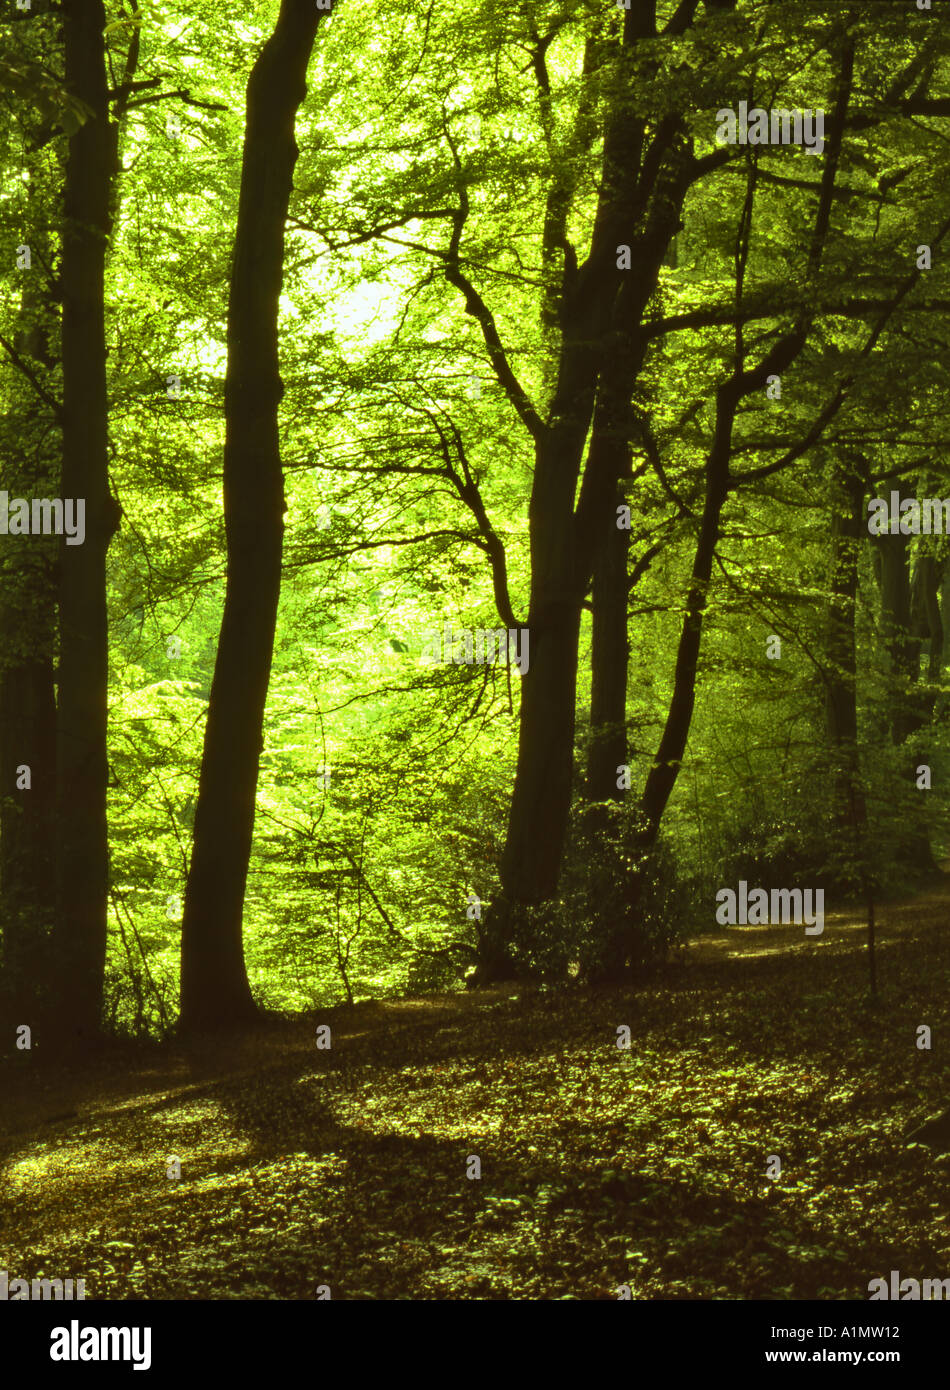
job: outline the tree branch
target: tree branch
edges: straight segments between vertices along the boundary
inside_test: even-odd
[[[30,384],[38,396],[52,413],[58,422],[62,422],[62,405],[46,391],[33,369],[4,336],[0,335],[0,344],[13,364]]]
[[[226,111],[230,109],[226,104],[206,102],[192,97],[189,89],[180,89],[175,91],[161,93],[154,96],[145,97],[127,102],[124,108],[128,110],[170,99],[179,99],[189,106],[212,111]]]
[[[446,260],[445,275],[447,280],[464,295],[466,312],[476,319],[481,329],[493,370],[508,399],[533,439],[537,442],[546,436],[546,428],[510,365],[499,335],[493,314],[470,280],[461,270],[459,256],[461,239],[469,211],[469,202],[460,159],[446,120],[445,133],[457,172],[460,206],[453,214],[453,229]]]

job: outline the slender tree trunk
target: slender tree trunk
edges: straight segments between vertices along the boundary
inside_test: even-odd
[[[922,563],[926,565],[927,575],[925,583],[925,606],[930,637],[930,649],[928,667],[928,679],[937,685],[942,679],[944,659],[945,631],[939,597],[946,561],[929,555]],[[935,703],[934,699],[930,707],[932,712]]]
[[[722,511],[728,492],[728,474],[733,424],[740,395],[732,383],[719,388],[715,433],[707,464],[705,498],[675,664],[673,690],[658,751],[646,779],[640,803],[641,825],[636,839],[642,855],[648,855],[656,843],[664,813],[676,781],[684,755],[695,703],[697,674],[705,612]],[[622,922],[606,944],[597,978],[606,980],[622,975],[634,944],[631,935],[643,886],[643,875],[635,866],[631,873],[626,920]]]
[[[936,717],[937,703],[943,671],[944,627],[939,595],[947,560],[928,553],[918,555],[912,581],[911,616],[915,635],[929,644],[927,675],[926,684],[918,679],[916,706],[920,726],[928,725],[932,727]],[[919,765],[933,766],[933,752],[919,747],[911,765],[917,794],[916,770]],[[937,868],[930,845],[929,836],[925,836],[928,851],[923,862],[925,871],[929,873]]]
[[[942,674],[944,637],[943,622],[939,599],[939,594],[946,562],[932,554],[920,554],[917,558],[911,586],[911,617],[913,633],[918,639],[929,642],[927,680],[932,685],[939,683]],[[932,717],[935,700],[933,690],[926,690],[920,701],[921,717],[925,719]]]
[[[673,691],[659,748],[645,783],[641,803],[644,820],[642,843],[644,849],[652,848],[658,835],[661,821],[677,778],[684,754],[695,703],[696,681],[708,590],[723,505],[727,495],[732,426],[739,399],[731,392],[721,388],[716,430],[708,464],[705,500],[686,604],[686,610],[675,662]]]
[[[846,852],[841,878],[859,888],[866,910],[870,992],[873,998],[877,991],[874,886],[869,854],[867,805],[862,784],[858,740],[857,694],[857,662],[855,626],[859,555],[865,528],[863,501],[865,489],[862,471],[851,461],[837,464],[834,482],[834,511],[832,521],[832,570],[827,643],[828,663],[826,699],[826,727],[832,759],[833,821],[836,847],[842,843]]]
[[[624,799],[624,792],[618,788],[618,766],[627,762],[626,706],[629,651],[627,608],[629,591],[628,568],[630,529],[618,525],[617,508],[625,502],[621,480],[630,475],[629,412],[640,356],[631,354],[629,345],[617,341],[604,369],[592,427],[588,464],[590,472],[615,479],[613,499],[598,519],[600,530],[593,548],[590,737],[588,748],[586,796],[592,802]]]
[[[62,545],[60,563],[60,646],[58,747],[59,909],[55,942],[61,1001],[58,1022],[66,1037],[90,1038],[100,1027],[107,931],[108,855],[107,820],[107,719],[108,647],[106,589],[106,553],[118,519],[108,482],[106,357],[103,298],[114,146],[109,126],[104,32],[105,18],[103,0],[64,0],[67,88],[90,108],[90,116],[70,139],[67,159],[62,273],[63,451],[62,496],[85,501],[85,540],[79,545]]]
[[[629,659],[628,625],[627,621],[629,530],[618,527],[615,517],[609,518],[602,544],[595,560],[592,593],[591,699],[587,797],[592,801],[622,800],[625,792],[618,788],[618,768],[627,763],[626,703]],[[622,491],[617,491],[618,504],[622,502]]]
[[[921,638],[915,632],[912,616],[912,594],[910,570],[910,537],[898,533],[881,535],[875,543],[880,562],[881,618],[885,656],[891,741],[900,748],[924,723],[927,717],[918,687]],[[924,874],[934,873],[936,866],[928,834],[922,822],[911,816],[909,821],[902,821],[894,830],[894,854],[904,865]],[[920,795],[916,788],[917,756],[906,751],[902,757],[902,779],[907,797],[912,800]]]
[[[880,558],[881,590],[881,620],[889,680],[890,732],[893,743],[901,743],[916,725],[910,707],[909,686],[914,681],[919,659],[919,642],[911,635],[911,593],[909,563],[910,537],[899,533],[882,535],[877,541]]]
[[[280,590],[284,502],[277,413],[283,391],[278,356],[278,309],[283,275],[284,231],[296,164],[295,118],[306,94],[306,73],[321,14],[311,0],[282,0],[275,30],[262,49],[249,79],[243,166],[229,300],[224,493],[228,564],[225,603],[209,706],[195,820],[194,844],[183,913],[181,971],[181,1027],[186,1031],[250,1021],[256,1014],[243,959],[242,916],[252,841],[263,724]]]
[[[826,697],[826,724],[829,747],[833,760],[833,813],[836,830],[850,840],[849,853],[856,862],[863,858],[866,849],[867,811],[861,784],[857,740],[857,712],[855,606],[858,583],[858,562],[862,533],[866,534],[863,509],[864,483],[860,470],[850,463],[838,463],[834,483],[835,496],[832,523],[832,570],[827,643],[828,663]]]

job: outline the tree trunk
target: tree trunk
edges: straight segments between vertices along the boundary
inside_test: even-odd
[[[931,685],[939,684],[942,675],[943,661],[944,631],[939,596],[946,561],[931,554],[920,554],[917,559],[911,587],[911,615],[914,635],[929,644],[927,678]],[[932,717],[935,701],[934,692],[930,689],[921,701],[921,712],[926,719]]]
[[[109,127],[104,31],[105,17],[102,0],[64,0],[67,89],[90,108],[90,116],[70,139],[66,175],[62,276],[63,448],[62,497],[85,500],[85,539],[82,545],[62,545],[60,555],[60,646],[58,748],[59,907],[55,945],[61,999],[58,1022],[65,1036],[74,1039],[92,1037],[100,1027],[107,932],[108,856],[107,821],[107,732],[108,648],[105,556],[117,523],[117,507],[109,492],[107,453],[107,400],[103,294],[114,148]]]
[[[501,879],[506,894],[522,903],[538,903],[552,896],[556,891],[571,795],[580,605],[566,599],[539,604],[541,614],[528,624],[531,637],[530,667],[522,682],[518,765],[510,813],[508,834],[501,866]]]
[[[618,527],[616,515],[610,519],[595,560],[592,592],[591,698],[587,797],[594,802],[623,799],[624,791],[618,788],[618,768],[627,763],[626,712],[629,646],[627,621],[629,530]],[[617,490],[618,505],[623,501],[622,490]]]
[[[56,911],[56,715],[54,673],[58,545],[54,537],[6,537],[0,550],[0,916],[2,992],[14,1023],[36,1018],[48,999],[51,976],[50,938]],[[55,364],[51,335],[58,332],[58,312],[44,268],[53,262],[48,199],[62,196],[62,183],[50,187],[43,150],[52,132],[40,125],[27,137],[38,162],[26,167],[32,214],[20,237],[30,246],[33,263],[24,278],[16,353],[46,381]],[[4,488],[17,497],[48,497],[55,494],[61,459],[58,409],[53,398],[40,402],[35,385],[21,372],[8,393],[9,464],[4,473]],[[34,26],[25,26],[24,53],[31,61],[51,61],[50,45]],[[30,787],[18,769],[29,767]]]
[[[617,507],[624,503],[623,478],[630,476],[630,404],[643,354],[634,350],[627,335],[621,335],[609,353],[601,378],[592,428],[587,468],[589,474],[614,480],[614,496],[601,507],[593,552],[590,734],[587,765],[587,799],[592,802],[624,799],[624,792],[618,788],[618,766],[627,762],[626,708],[629,653],[627,608],[629,591],[628,572],[630,529],[618,526]]]
[[[56,714],[53,661],[56,613],[57,550],[55,541],[45,537],[4,537],[0,586],[0,632],[3,636],[0,669],[0,926],[2,933],[1,965],[5,1000],[20,1021],[33,1017],[50,984],[50,935],[56,911]],[[57,461],[44,441],[51,422],[47,411],[40,431],[32,428],[38,414],[34,398],[22,412],[11,407],[9,424],[18,434],[23,463],[16,463],[3,480],[15,496],[46,497],[54,493]],[[18,335],[17,352],[48,368],[51,364],[45,327],[37,324]],[[53,308],[30,281],[22,299],[25,323],[53,314]],[[29,786],[20,770],[29,768]]]
[[[899,748],[926,722],[927,714],[918,689],[921,640],[915,632],[912,617],[912,593],[910,571],[910,536],[885,533],[877,539],[881,595],[881,624],[885,654],[890,733],[891,742]],[[908,821],[902,816],[893,833],[893,852],[900,862],[922,874],[930,874],[937,870],[928,834],[921,819],[912,816]],[[901,780],[911,804],[917,806],[916,771],[919,760],[916,753],[905,752],[902,756]]]
[[[593,573],[596,552],[614,512],[618,481],[627,459],[626,411],[648,346],[638,330],[642,315],[655,287],[661,261],[679,224],[679,212],[690,182],[688,152],[676,122],[666,122],[649,154],[668,161],[659,175],[638,177],[642,132],[625,114],[610,121],[605,150],[603,187],[588,260],[579,271],[566,270],[561,316],[563,336],[555,391],[547,425],[538,441],[529,516],[531,537],[530,668],[522,683],[517,771],[500,871],[502,894],[486,915],[477,983],[508,977],[513,969],[509,946],[518,905],[539,903],[556,895],[569,817],[573,773],[578,641],[583,602]],[[585,441],[594,410],[601,367],[607,353],[616,354],[620,365],[603,385],[600,446],[590,452],[574,507]],[[636,270],[618,271],[616,249],[622,243],[636,246]]]
[[[284,502],[277,413],[283,392],[278,355],[278,311],[283,274],[284,232],[296,161],[295,118],[306,93],[306,73],[321,14],[311,0],[282,0],[275,30],[262,49],[249,79],[243,165],[229,300],[225,402],[224,502],[228,559],[225,603],[209,706],[195,820],[194,843],[183,913],[181,969],[181,1027],[185,1032],[250,1021],[257,1015],[243,959],[242,918],[252,840],[263,724],[280,590]]]
[[[645,850],[652,848],[658,835],[661,821],[677,778],[684,754],[695,703],[696,681],[707,597],[722,510],[727,494],[732,427],[739,399],[731,389],[720,388],[715,436],[708,461],[705,500],[675,665],[673,689],[661,742],[644,786],[641,803],[644,821],[641,844]]]
[[[910,537],[899,533],[881,535],[876,542],[880,559],[881,609],[881,624],[888,671],[891,740],[901,744],[916,725],[911,713],[909,685],[914,681],[919,661],[919,642],[911,635],[911,594],[909,564]]]
[[[864,483],[860,470],[847,462],[836,465],[834,508],[832,520],[832,569],[827,641],[826,729],[833,762],[833,813],[835,829],[853,842],[849,849],[855,857],[863,853],[867,821],[866,806],[861,784],[857,742],[855,607],[858,582],[858,559],[862,535],[866,533],[863,508]]]
[[[52,656],[54,566],[49,556],[35,555],[32,574],[21,570],[11,582],[10,598],[21,597],[20,612],[36,611],[37,627],[29,633],[31,651],[21,650],[5,665],[0,682],[0,766],[5,795],[0,800],[0,920],[4,1003],[22,1023],[35,1018],[51,984],[50,938],[56,910],[55,885],[56,855],[55,811],[55,705]],[[30,784],[25,788],[19,769],[29,767]],[[8,612],[0,613],[0,625],[7,623]]]
[[[839,462],[835,469],[832,526],[832,568],[827,641],[826,729],[832,762],[832,788],[833,854],[844,852],[836,869],[836,876],[848,889],[859,889],[867,905],[869,956],[873,994],[876,987],[874,951],[874,904],[868,852],[868,819],[858,750],[857,673],[855,622],[858,581],[858,558],[865,529],[864,497],[865,489],[862,471],[852,462]]]
[[[557,383],[547,425],[535,426],[536,460],[529,517],[531,529],[531,597],[529,621],[532,650],[548,650],[532,667],[533,681],[523,683],[516,781],[501,868],[502,894],[488,912],[481,945],[506,972],[512,965],[505,941],[515,904],[539,902],[555,895],[570,808],[577,640],[581,607],[616,496],[619,451],[592,452],[583,473],[576,511],[572,511],[585,438],[599,378],[614,421],[629,405],[648,345],[641,318],[656,286],[660,267],[678,230],[685,196],[703,169],[693,157],[690,135],[677,114],[662,117],[649,144],[644,123],[630,99],[644,73],[642,43],[657,40],[655,7],[644,3],[626,12],[613,102],[606,121],[602,176],[588,259],[578,269],[573,246],[564,238],[564,272],[558,315],[562,338]],[[677,662],[674,694],[663,739],[644,792],[645,846],[651,847],[677,775],[691,718],[705,596],[728,479],[732,424],[738,400],[794,360],[807,338],[807,316],[750,372],[741,371],[718,391],[717,427],[707,471],[706,507]],[[816,271],[827,230],[840,146],[839,131],[827,158],[809,266]],[[602,365],[619,349],[624,358],[616,389],[612,371],[601,378]],[[839,112],[847,108],[851,77],[850,56],[844,61]],[[476,982],[491,981],[495,966],[482,959]],[[497,330],[481,318],[487,343],[494,356]],[[518,394],[500,377],[524,415]],[[479,317],[474,292],[467,307]],[[560,668],[558,657],[571,661],[569,669]]]
[[[684,755],[695,703],[696,683],[704,618],[722,510],[728,493],[728,473],[733,425],[740,395],[732,381],[718,389],[715,433],[707,462],[705,499],[675,664],[673,689],[659,748],[646,779],[640,802],[641,821],[636,846],[645,857],[655,846],[663,816],[674,787]],[[632,935],[643,886],[642,865],[631,870],[626,917],[606,944],[596,979],[606,981],[622,976],[635,945]]]

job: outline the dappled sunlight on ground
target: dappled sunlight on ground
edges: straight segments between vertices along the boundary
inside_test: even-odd
[[[950,942],[944,929],[949,898],[941,890],[879,911],[881,1006],[868,1005],[862,920],[829,913],[823,938],[801,942],[802,928],[732,928],[694,943],[639,989],[549,991],[511,985],[488,991],[338,1008],[257,1033],[140,1053],[108,1052],[86,1074],[45,1073],[39,1086],[21,1057],[4,1078],[12,1122],[0,1139],[0,1266],[16,1277],[84,1277],[90,1298],[312,1298],[321,1284],[341,1298],[614,1298],[621,1282],[641,1298],[865,1298],[868,1281],[890,1267],[948,1272],[947,1161],[901,1142],[909,1125],[945,1102],[950,1077],[940,1041],[927,1053],[914,1045],[921,1021],[941,1040],[950,1025]],[[331,1049],[316,1048],[316,1027],[331,1026]],[[631,1049],[617,1048],[619,1026],[630,1028]],[[171,1158],[181,1161],[181,1179],[166,1175]],[[765,1171],[774,1155],[782,1165],[775,1181]]]

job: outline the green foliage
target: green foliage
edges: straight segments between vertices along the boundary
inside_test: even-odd
[[[845,455],[863,469],[868,493],[898,485],[943,494],[945,322],[946,256],[907,289],[915,246],[936,236],[947,215],[944,115],[905,112],[886,95],[899,73],[939,94],[950,62],[945,32],[934,29],[924,61],[912,23],[895,13],[815,16],[803,35],[795,5],[698,7],[695,22],[619,55],[620,11],[535,0],[508,8],[480,2],[418,10],[344,5],[320,31],[301,117],[281,316],[281,442],[287,500],[284,583],[265,724],[245,924],[246,957],[257,997],[282,1010],[460,984],[480,931],[466,904],[494,901],[519,737],[519,678],[506,669],[423,664],[427,633],[499,625],[494,578],[474,493],[503,552],[513,611],[523,622],[530,598],[534,446],[500,380],[472,304],[444,274],[463,189],[468,203],[459,264],[486,305],[517,377],[543,416],[550,402],[557,327],[550,294],[568,258],[589,245],[602,173],[604,116],[611,104],[650,141],[668,116],[683,117],[683,152],[703,161],[643,318],[675,320],[653,339],[633,392],[630,428],[631,571],[626,729],[631,777],[623,808],[576,803],[559,897],[515,915],[514,954],[544,977],[598,973],[617,939],[637,970],[712,917],[713,894],[722,883],[820,884],[844,894],[910,885],[945,846],[945,662],[913,610],[907,659],[892,660],[880,549],[861,538],[855,611],[858,744],[853,775],[866,800],[868,824],[857,838],[837,805],[825,701],[836,658],[827,645],[835,471]],[[110,1017],[119,1032],[163,1031],[176,1006],[179,923],[225,579],[221,473],[226,300],[240,175],[247,74],[278,10],[274,3],[217,8],[107,4],[115,87],[138,42],[137,89],[117,120],[119,167],[105,297],[109,356],[111,481],[123,518],[110,549]],[[58,17],[45,13],[3,26],[0,222],[5,246],[35,248],[36,281],[3,260],[2,305],[2,388],[11,410],[0,440],[6,481],[25,456],[54,483],[56,432],[48,401],[58,395],[56,279],[65,137],[83,116],[64,94]],[[783,375],[780,402],[758,391],[741,402],[705,620],[689,739],[656,852],[645,865],[637,852],[637,807],[667,719],[720,385],[736,360],[735,299],[748,305],[741,350],[755,362],[806,306],[817,309],[802,352]],[[820,274],[802,303],[822,160],[793,149],[723,150],[714,141],[715,109],[745,90],[778,103],[831,107],[836,46],[845,29],[854,35],[859,120],[845,137]],[[0,570],[21,622],[7,621],[3,660],[30,649],[43,607],[3,547]],[[591,682],[590,620],[585,613],[577,673],[581,754]],[[946,539],[919,537],[907,549],[911,588],[924,557],[946,565]],[[563,203],[568,247],[545,245],[542,231]],[[24,338],[42,322],[50,334],[50,361],[25,351]],[[919,761],[933,766],[933,790],[918,792],[908,770]],[[764,655],[771,634],[784,642],[779,661]],[[873,307],[902,296],[883,322]],[[661,30],[676,7],[657,5]]]
[[[651,966],[665,959],[672,944],[682,940],[690,924],[691,904],[669,845],[662,841],[645,853],[639,839],[640,822],[635,809],[625,802],[592,803],[581,808],[574,818],[564,874],[566,914],[575,927],[574,955],[584,976],[597,978],[616,955],[618,939],[622,946],[623,963],[637,979]]]

